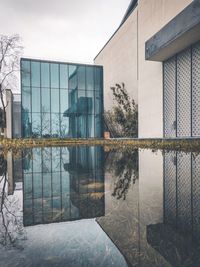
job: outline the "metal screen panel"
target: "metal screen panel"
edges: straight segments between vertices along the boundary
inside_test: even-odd
[[[174,57],[163,63],[165,64],[164,65],[164,136],[167,137],[176,137],[176,61]]]
[[[164,155],[164,223],[175,225],[176,225],[176,152],[166,152]]]
[[[180,153],[177,153],[177,225],[181,230],[186,231],[191,230],[191,224],[192,226],[191,219],[191,154],[186,154],[182,152],[178,152]]]
[[[177,55],[177,135],[178,137],[191,136],[191,50],[190,48]]]
[[[199,43],[192,47],[192,132],[193,136],[200,136],[200,43]]]
[[[193,157],[192,162],[192,171],[193,169],[192,176],[192,203],[193,221],[193,233],[194,237],[199,238],[200,236],[200,155]]]

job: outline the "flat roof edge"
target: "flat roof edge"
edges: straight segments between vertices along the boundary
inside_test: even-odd
[[[159,31],[146,41],[145,46],[145,59],[155,61],[162,61],[167,59],[191,45],[200,40],[200,0],[195,0],[190,4],[182,11],[169,22]]]

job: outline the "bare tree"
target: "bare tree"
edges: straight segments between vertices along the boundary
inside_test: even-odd
[[[20,57],[22,53],[23,49],[19,35],[14,35],[8,36],[4,35],[0,35],[0,98],[3,110],[4,116],[4,126],[6,123],[5,118],[6,106],[7,104],[4,99],[5,89],[9,88],[10,89],[15,87],[17,83],[17,72],[19,72],[19,67]]]

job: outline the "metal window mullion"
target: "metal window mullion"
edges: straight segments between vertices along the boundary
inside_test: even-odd
[[[193,47],[192,45],[190,51],[191,61],[190,59],[191,67],[191,81],[190,85],[191,99],[190,97],[191,101],[190,105],[191,115],[191,120],[190,124],[191,132],[191,137],[193,137],[193,85],[192,87],[193,81],[193,67],[192,69],[193,63]]]
[[[177,93],[178,95],[177,89],[178,91],[177,87],[178,89],[177,82],[177,54],[175,57],[175,111],[176,123],[176,127],[175,136],[178,137],[178,104]]]

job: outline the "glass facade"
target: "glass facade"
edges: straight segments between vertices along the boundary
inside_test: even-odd
[[[102,137],[103,131],[102,115],[103,109],[103,68],[100,66],[96,66],[75,64],[40,61],[31,59],[21,59],[21,81],[22,103],[22,137],[44,138],[46,137],[65,138],[69,137],[74,138],[98,138]]]

